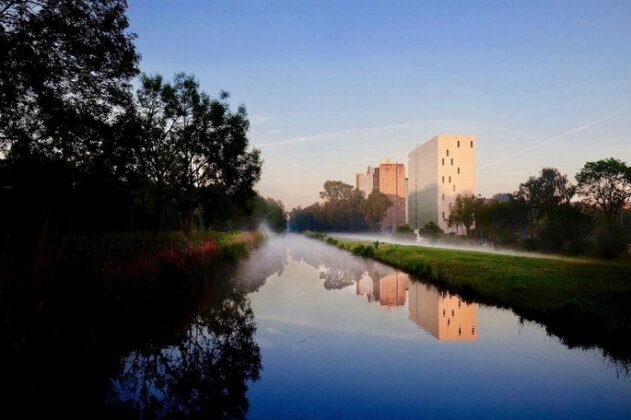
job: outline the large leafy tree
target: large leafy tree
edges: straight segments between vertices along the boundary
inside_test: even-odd
[[[123,179],[120,169],[128,167],[127,152],[120,149],[113,117],[129,99],[130,79],[137,74],[138,56],[135,51],[125,12],[127,6],[124,0],[0,0],[0,187],[0,205],[11,217],[3,218],[7,229],[38,232],[43,225],[64,229],[91,228],[118,228],[128,219],[127,196],[119,181]],[[99,219],[100,227],[92,226]]]
[[[260,151],[249,147],[247,132],[249,125],[246,108],[240,105],[236,112],[231,111],[228,101],[229,95],[223,91],[215,100],[201,90],[196,79],[191,75],[177,74],[172,82],[166,81],[159,75],[141,77],[141,85],[128,112],[136,134],[135,149],[137,155],[138,169],[153,189],[155,227],[159,228],[162,223],[162,213],[165,202],[174,200],[178,202],[185,223],[184,230],[188,230],[193,212],[202,201],[209,206],[227,204],[217,202],[227,195],[242,203],[253,194],[253,185],[260,177],[261,168]],[[206,208],[211,213],[217,213],[212,209]]]
[[[529,208],[528,216],[531,228],[531,236],[535,237],[539,221],[545,216],[548,210],[552,209],[561,204],[568,204],[575,193],[576,188],[568,182],[567,175],[562,175],[556,168],[543,168],[538,177],[531,177],[525,182],[519,185],[519,189],[514,195]]]
[[[13,157],[40,153],[47,157],[56,156],[77,164],[89,163],[91,158],[99,153],[107,118],[114,107],[125,102],[131,77],[137,74],[138,57],[132,43],[134,35],[127,31],[128,21],[124,13],[127,6],[125,0],[0,0],[0,149]]]
[[[329,181],[331,180],[325,182],[323,186],[324,190],[320,192],[320,198],[326,201],[334,201],[338,200],[349,199],[353,193],[354,187],[341,181]]]
[[[614,226],[616,222],[616,217],[621,211],[625,204],[631,197],[631,167],[627,166],[625,162],[613,158],[609,158],[593,162],[587,162],[576,176],[577,181],[578,194],[583,197],[583,201],[588,205],[598,209],[604,216],[610,228]]]
[[[388,209],[393,206],[392,202],[388,197],[388,196],[382,193],[377,190],[373,190],[368,196],[363,206],[363,211],[367,226],[370,230],[378,230],[381,222],[385,216]]]
[[[459,193],[451,209],[448,221],[448,226],[459,226],[461,225],[465,228],[467,237],[468,237],[472,227],[476,221],[477,215],[485,200],[481,196],[467,195],[460,195]]]

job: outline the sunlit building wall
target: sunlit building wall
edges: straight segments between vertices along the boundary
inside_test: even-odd
[[[402,163],[387,161],[379,163],[378,187],[379,191],[389,197],[393,204],[388,210],[381,224],[381,231],[393,232],[397,227],[406,224],[405,197],[406,193],[405,178],[405,165]]]
[[[401,306],[405,304],[406,296],[406,291],[408,279],[408,275],[401,272],[397,272],[383,277],[379,280],[378,295],[380,304],[383,306]]]
[[[476,141],[474,136],[468,135],[438,135],[416,148],[408,154],[408,190],[407,194],[408,212],[408,223],[415,229],[423,228],[428,222],[433,222],[446,232],[457,232],[455,227],[449,228],[447,221],[451,208],[458,194],[462,195],[475,194],[475,159]]]
[[[477,304],[467,303],[456,296],[441,293],[436,289],[417,282],[409,281],[408,285],[409,303],[409,318],[420,327],[427,331],[439,340],[456,340],[471,341],[477,339],[476,323],[477,319]]]

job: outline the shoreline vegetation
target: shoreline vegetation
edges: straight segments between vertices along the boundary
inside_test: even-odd
[[[627,338],[631,332],[631,261],[624,259],[613,260],[577,258],[573,259],[566,257],[558,259],[503,255],[471,251],[466,251],[336,238],[320,232],[305,232],[308,237],[319,240],[362,257],[371,258],[422,278],[442,288],[460,295],[465,299],[509,309],[522,318],[543,324],[549,334],[557,335],[568,347],[601,347],[605,353],[623,365],[627,371],[631,362],[631,346]]]
[[[248,256],[250,251],[263,243],[266,237],[261,231],[192,233],[187,236],[183,232],[131,233],[96,235],[67,235],[50,239],[44,234],[29,257],[17,247],[12,255],[2,255],[0,269],[3,280],[0,296],[2,347],[7,353],[3,359],[5,382],[14,384],[12,401],[47,401],[41,407],[56,407],[63,411],[66,398],[55,390],[55,382],[61,377],[84,384],[76,396],[92,409],[103,408],[101,397],[102,380],[117,371],[122,356],[132,351],[155,345],[168,345],[173,335],[197,316],[204,300],[216,295],[219,287],[234,274],[235,262]],[[32,249],[32,244],[24,243],[23,248]]]

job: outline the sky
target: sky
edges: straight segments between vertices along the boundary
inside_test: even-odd
[[[477,137],[477,192],[485,196],[517,190],[519,184],[545,167],[556,167],[572,180],[585,162],[614,157],[631,164],[631,1],[444,1],[212,0],[129,0],[130,31],[137,33],[136,46],[142,56],[141,71],[171,76],[182,71],[196,75],[203,90],[215,96],[222,90],[230,92],[232,105],[245,104],[250,115],[250,142],[262,151],[264,173],[256,188],[260,194],[282,200],[287,209],[314,203],[325,180],[340,180],[354,185],[355,174],[387,158],[407,164],[408,152],[438,134],[471,134]]]

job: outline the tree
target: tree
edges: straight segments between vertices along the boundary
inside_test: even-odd
[[[431,241],[434,242],[441,238],[444,234],[444,231],[437,225],[433,222],[428,222],[424,227],[419,230],[419,235],[426,238],[430,238]]]
[[[470,230],[476,221],[477,214],[482,205],[484,200],[481,196],[467,195],[463,196],[459,194],[456,199],[451,209],[448,220],[448,224],[450,227],[454,225],[457,227],[461,225],[465,227],[467,237],[469,236]]]
[[[393,205],[392,201],[384,194],[377,190],[373,190],[368,196],[364,203],[362,210],[365,218],[367,227],[371,230],[378,230],[381,222],[386,214],[387,210]]]
[[[571,199],[575,194],[576,188],[569,183],[566,175],[562,175],[557,169],[551,168],[543,168],[538,177],[531,177],[524,183],[520,184],[519,190],[515,194],[516,198],[526,204],[529,210],[528,216],[531,226],[531,236],[535,239],[538,223],[544,217],[547,211],[563,203],[569,203]]]
[[[172,83],[165,82],[161,75],[141,76],[141,86],[128,112],[130,121],[134,122],[137,135],[136,148],[139,170],[154,189],[154,228],[159,229],[162,225],[163,207],[168,200],[175,198],[179,203],[179,209],[183,216],[185,232],[189,231],[192,214],[202,200],[207,206],[227,204],[221,200],[227,195],[235,197],[238,204],[254,196],[253,185],[260,177],[261,168],[260,153],[259,149],[250,149],[247,134],[249,124],[245,107],[240,105],[234,114],[230,109],[227,92],[221,92],[218,99],[213,99],[199,88],[197,80],[192,76],[181,73],[176,75]],[[217,213],[207,208],[208,213]],[[204,193],[207,199],[201,200]]]
[[[138,57],[132,42],[136,35],[126,32],[128,21],[124,13],[127,6],[125,0],[58,0],[52,1],[2,0],[0,7],[0,150],[13,156],[27,156],[33,153],[39,153],[51,157],[55,156],[78,165],[88,163],[87,157],[97,155],[104,137],[100,134],[113,108],[127,102],[130,78],[137,74]]]
[[[579,195],[583,197],[583,202],[599,210],[604,216],[609,227],[612,228],[616,222],[616,217],[622,210],[625,204],[631,197],[631,167],[627,166],[626,163],[614,158],[609,158],[593,162],[587,162],[576,176],[578,187],[577,185]]]
[[[479,232],[480,236],[487,238],[496,243],[508,245],[516,244],[519,240],[521,236],[521,232],[527,229],[528,225],[528,218],[527,220],[528,209],[524,203],[513,196],[509,195],[507,201],[502,201],[494,199],[484,203],[477,213],[476,224],[476,232]]]
[[[264,222],[274,231],[279,233],[287,230],[287,214],[285,211],[282,201],[269,198],[265,199],[258,195],[254,198],[255,204],[254,203],[255,208],[253,214],[253,222],[257,225],[262,222]]]
[[[585,212],[581,203],[566,203],[549,210],[539,224],[538,239],[538,245],[542,250],[554,252],[563,252],[573,254],[583,254],[590,248],[588,238],[592,232],[594,227],[594,220]]]
[[[324,191],[320,192],[320,198],[326,201],[333,201],[346,199],[350,198],[353,192],[354,187],[341,181],[326,181],[324,184]]]

